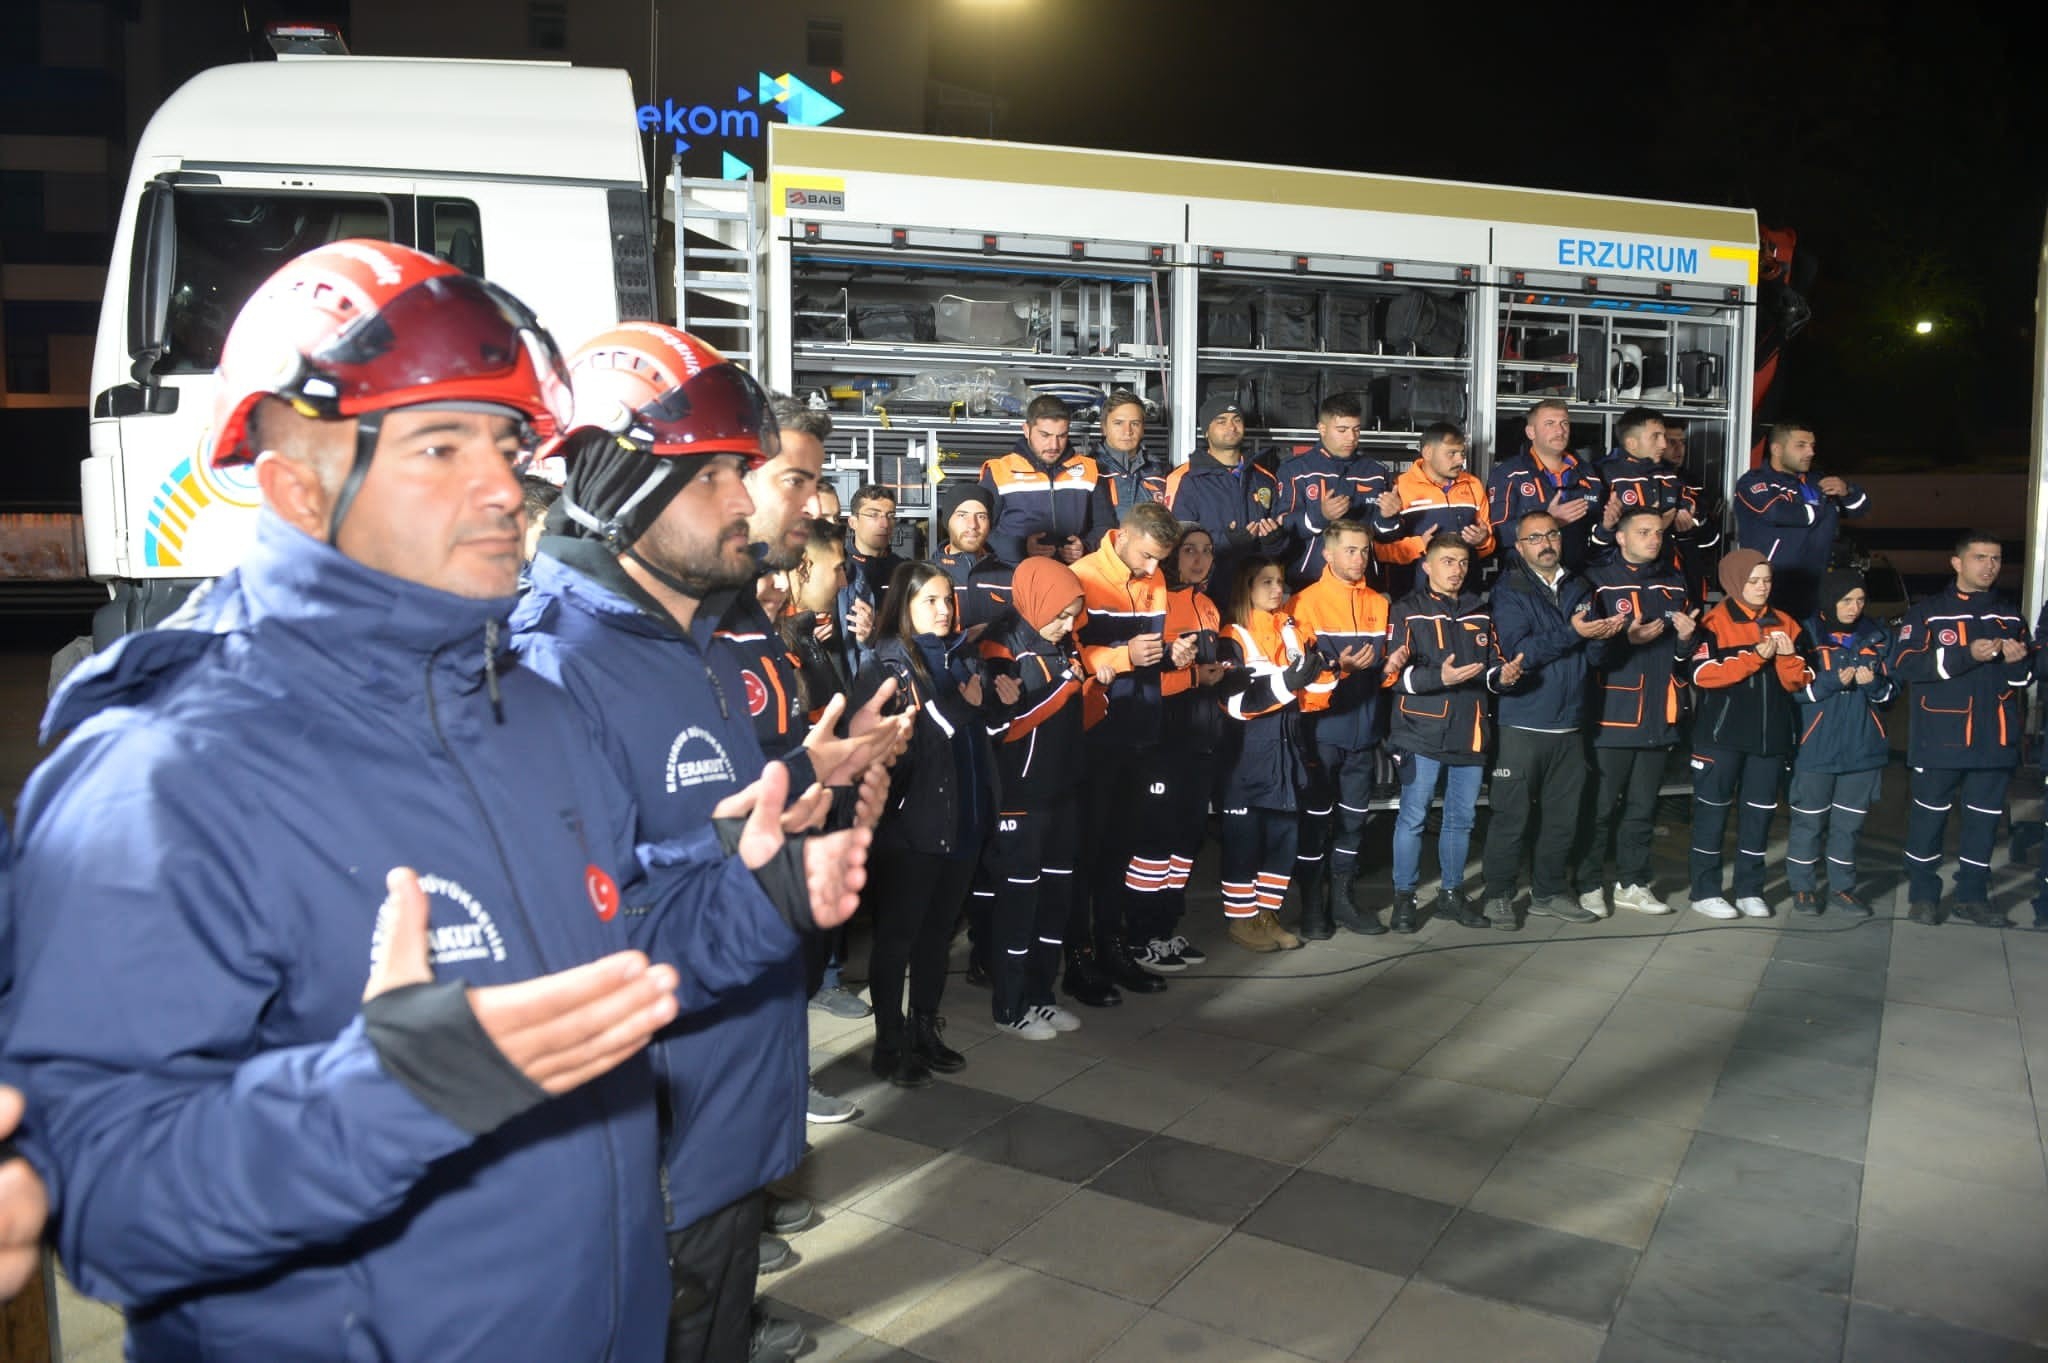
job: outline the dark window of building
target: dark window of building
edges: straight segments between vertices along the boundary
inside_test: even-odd
[[[389,201],[373,196],[180,191],[176,199],[177,255],[168,319],[169,350],[157,366],[157,373],[204,373],[216,367],[227,328],[257,286],[286,261],[325,243],[352,237],[392,238],[392,213]]]
[[[528,0],[529,45],[536,50],[558,52],[568,50],[567,20],[567,5],[556,0]]]
[[[820,68],[838,68],[844,66],[844,22],[838,19],[809,19],[806,26],[807,61],[810,66]]]

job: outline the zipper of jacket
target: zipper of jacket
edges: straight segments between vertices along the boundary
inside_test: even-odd
[[[451,645],[444,644],[435,648],[426,661],[423,678],[428,720],[436,741],[467,791],[490,840],[492,850],[505,875],[510,898],[529,940],[547,973],[554,972],[531,915],[519,891],[519,881],[498,830],[476,784],[460,760],[442,727],[433,683],[438,659]],[[611,1260],[609,1317],[603,1359],[610,1360],[615,1350],[620,1309],[620,1273],[617,1253],[620,1229],[615,1201],[609,1211],[608,1256]],[[618,1155],[613,1145],[609,1110],[594,1087],[589,1094],[602,1119],[599,1128],[610,1184],[620,1192]]]

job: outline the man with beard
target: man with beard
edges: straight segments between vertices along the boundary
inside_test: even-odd
[[[1102,483],[1107,487],[1119,523],[1138,503],[1160,500],[1169,468],[1167,461],[1150,456],[1144,448],[1146,402],[1130,390],[1118,389],[1111,393],[1102,410],[1101,431],[1090,449]]]
[[[963,628],[989,627],[1009,609],[1011,569],[988,548],[992,519],[989,493],[979,485],[956,481],[945,484],[939,493],[940,526],[946,537],[945,549],[933,558],[954,584],[956,603]]]
[[[1664,534],[1664,555],[1673,571],[1683,571],[1676,544],[1679,536],[1691,534],[1695,528],[1690,500],[1685,496],[1682,480],[1664,461],[1666,434],[1662,415],[1647,407],[1636,407],[1623,412],[1616,420],[1614,433],[1619,448],[1599,465],[1599,474],[1607,499],[1592,537],[1595,557],[1603,561],[1614,553],[1614,529],[1622,515],[1642,508],[1658,513]]]
[[[892,539],[896,521],[896,496],[880,484],[864,484],[852,496],[845,564],[848,583],[839,596],[839,619],[855,672],[869,660],[868,641],[889,582],[902,559],[893,550]]]
[[[1203,445],[1168,476],[1162,500],[1176,522],[1202,525],[1210,531],[1216,545],[1211,598],[1226,619],[1232,606],[1228,599],[1239,561],[1249,553],[1282,558],[1288,543],[1281,489],[1275,474],[1246,458],[1244,411],[1234,399],[1218,395],[1204,401],[1197,416]]]
[[[1571,430],[1569,405],[1562,399],[1548,398],[1534,404],[1527,413],[1524,452],[1496,464],[1487,478],[1490,522],[1496,537],[1513,530],[1522,517],[1540,511],[1552,518],[1562,537],[1561,564],[1571,571],[1581,570],[1587,561],[1589,537],[1598,520],[1598,512],[1605,495],[1600,478],[1592,466],[1581,463],[1569,448]]]
[[[1531,800],[1541,805],[1531,875],[1531,914],[1577,923],[1596,921],[1598,915],[1581,908],[1567,892],[1567,864],[1580,819],[1587,772],[1586,735],[1589,670],[1588,643],[1616,635],[1629,621],[1625,615],[1591,616],[1591,587],[1562,564],[1563,528],[1552,514],[1540,510],[1527,513],[1511,526],[1514,550],[1489,599],[1501,653],[1524,658],[1522,681],[1504,691],[1497,703],[1498,737],[1489,786],[1490,819],[1482,855],[1485,884],[1484,916],[1499,930],[1517,929],[1512,900],[1524,855]]]
[[[1320,404],[1317,426],[1319,445],[1286,461],[1279,468],[1286,524],[1296,540],[1285,565],[1289,587],[1299,593],[1322,579],[1325,556],[1325,531],[1337,521],[1348,519],[1363,527],[1390,535],[1398,531],[1398,522],[1381,518],[1381,502],[1391,486],[1391,474],[1377,459],[1358,451],[1364,408],[1357,393],[1333,393]],[[1368,547],[1364,562],[1368,572],[1377,566]],[[1385,499],[1389,510],[1395,507],[1391,498]]]
[[[784,559],[816,472],[797,451],[775,472],[780,443],[762,392],[744,372],[686,332],[648,323],[628,323],[587,343],[570,366],[577,411],[562,444],[569,475],[561,505],[569,534],[543,538],[530,592],[512,618],[523,661],[565,688],[583,711],[618,779],[637,794],[644,842],[701,825],[715,804],[764,765],[750,718],[760,679],[750,689],[735,651],[713,639],[721,593],[751,590],[757,567],[748,520],[756,509],[743,473],[752,470],[774,500],[760,527],[770,556]],[[808,1083],[805,955],[796,948],[749,987],[660,1037],[655,1050],[673,1295],[666,1354],[669,1363],[794,1357],[804,1338],[800,1325],[756,1316],[753,1303],[766,1184],[791,1172],[801,1155]],[[858,741],[817,739],[788,756],[793,785],[857,783],[901,729],[891,724]]]
[[[1092,457],[1073,451],[1069,438],[1071,416],[1068,407],[1057,397],[1040,394],[1026,406],[1022,432],[1011,453],[983,463],[979,482],[994,516],[989,540],[999,560],[1014,565],[1030,555],[1055,555],[1070,565],[1095,548],[1118,518],[1111,494]]]
[[[1867,493],[1836,475],[1813,479],[1809,474],[1816,455],[1814,428],[1802,421],[1786,420],[1772,424],[1766,464],[1745,474],[1738,483],[1735,504],[1738,547],[1762,551],[1774,569],[1774,603],[1798,621],[1815,614],[1820,578],[1830,564],[1840,519],[1861,517],[1870,509]]]

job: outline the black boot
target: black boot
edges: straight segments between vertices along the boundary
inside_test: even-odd
[[[991,986],[991,974],[984,944],[971,944],[968,963],[964,974],[965,982],[970,985],[985,988]]]
[[[1165,980],[1143,969],[1132,959],[1129,951],[1120,938],[1098,945],[1096,956],[1099,965],[1111,981],[1122,990],[1133,993],[1162,993],[1168,988]]]
[[[1486,929],[1491,927],[1491,922],[1482,911],[1467,900],[1462,887],[1440,889],[1434,912],[1435,916],[1442,916],[1468,928]]]
[[[903,1088],[921,1088],[932,1083],[931,1072],[912,1045],[900,1019],[889,1025],[885,1025],[877,1015],[877,1035],[870,1067],[877,1077]]]
[[[966,1060],[963,1055],[944,1044],[942,1036],[945,1025],[944,1019],[935,1011],[913,1010],[910,1026],[911,1050],[930,1070],[942,1073],[955,1073],[965,1068]]]
[[[1388,929],[1379,919],[1377,910],[1366,905],[1366,891],[1362,879],[1353,878],[1346,886],[1342,894],[1335,897],[1334,910],[1335,923],[1351,932],[1367,935],[1383,935]]]
[[[1403,934],[1412,934],[1418,930],[1418,915],[1416,895],[1413,891],[1396,891],[1391,917],[1392,932]]]
[[[1065,993],[1077,1002],[1089,1007],[1110,1007],[1122,1003],[1122,994],[1100,969],[1091,948],[1069,944],[1063,950],[1066,965],[1062,986]]]
[[[1334,936],[1335,930],[1330,881],[1319,869],[1316,873],[1298,875],[1295,880],[1301,891],[1301,907],[1299,935],[1302,939],[1315,941],[1328,940]]]

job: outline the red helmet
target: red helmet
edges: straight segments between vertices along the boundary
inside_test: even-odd
[[[576,352],[570,363],[573,415],[563,433],[605,432],[645,454],[666,457],[737,454],[756,469],[779,449],[778,428],[764,391],[752,376],[702,340],[676,328],[649,322],[627,322],[594,338]]]
[[[305,416],[337,419],[419,404],[475,405],[517,416],[529,426],[536,441],[554,437],[570,409],[566,370],[557,347],[528,308],[506,292],[433,256],[394,243],[353,238],[330,243],[297,257],[264,281],[238,315],[223,345],[210,458],[213,467],[249,462],[256,455],[247,442],[248,414],[265,395],[284,399]]]

